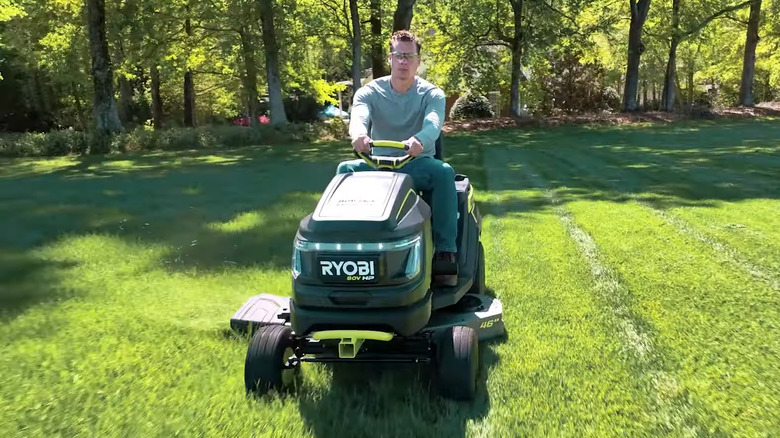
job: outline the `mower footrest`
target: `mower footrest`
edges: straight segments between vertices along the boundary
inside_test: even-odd
[[[261,294],[249,298],[245,304],[231,317],[230,325],[233,330],[244,333],[251,331],[253,332],[265,325],[284,325],[289,322],[290,302],[290,298],[267,294]]]

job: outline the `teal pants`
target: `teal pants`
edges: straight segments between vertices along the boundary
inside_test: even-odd
[[[416,189],[431,193],[431,199],[433,240],[435,251],[450,252],[457,252],[456,240],[457,236],[457,195],[455,185],[455,174],[453,168],[448,164],[440,160],[430,157],[418,157],[409,162],[396,172],[408,174],[412,179]],[[377,171],[360,158],[339,163],[337,174],[364,171]]]

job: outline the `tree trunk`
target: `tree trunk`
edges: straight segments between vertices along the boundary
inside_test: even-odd
[[[678,43],[675,36],[673,37],[671,43],[662,93],[662,110],[668,112],[672,112],[673,110],[676,98],[675,88],[676,76],[676,54]]]
[[[694,84],[695,65],[692,57],[687,73],[686,82],[687,80],[688,94],[687,101],[689,109],[693,106],[695,97]]]
[[[682,90],[679,79],[679,76],[675,75],[675,79],[676,93],[678,96],[682,96],[683,95]],[[677,108],[681,108],[683,104],[679,104]],[[675,101],[678,102],[680,101]]]
[[[70,82],[70,91],[72,96],[74,100],[77,118],[78,126],[79,130],[85,130],[87,127],[87,123],[84,116],[83,107],[81,99],[78,92],[77,86],[75,82]]]
[[[113,80],[113,73],[110,60],[106,35],[105,18],[105,0],[87,0],[87,15],[91,62],[92,66],[91,71],[94,86],[93,103],[93,113],[96,129],[101,132],[121,132],[122,126],[118,116],[116,104],[114,99]]]
[[[642,106],[644,111],[647,111],[649,107],[648,102],[648,87],[647,80],[643,80],[642,93],[643,91]]]
[[[154,129],[159,130],[163,128],[163,107],[160,89],[160,82],[159,71],[156,65],[152,65],[150,69],[151,85],[152,111]]]
[[[119,89],[119,99],[118,112],[122,123],[126,127],[130,126],[133,120],[133,105],[132,98],[134,93],[132,86],[127,78],[123,75],[119,75],[118,81]]]
[[[413,17],[413,7],[416,0],[398,0],[393,22],[393,31],[404,30],[409,30],[411,26],[411,22]]]
[[[657,106],[657,102],[658,98],[657,93],[657,88],[655,80],[653,80],[652,83],[652,109],[656,111]]]
[[[758,30],[759,30],[760,13],[762,0],[753,0],[750,5],[750,10],[747,31],[743,63],[742,75],[740,89],[739,104],[745,106],[754,106],[753,89],[752,91],[755,72],[755,53],[759,38]]]
[[[371,18],[370,16],[371,32],[371,46],[372,72],[373,78],[377,78],[388,75],[388,73],[385,67],[384,42],[382,38],[381,7],[381,0],[370,0]]]
[[[350,12],[352,23],[352,72],[353,88],[356,92],[360,88],[362,75],[361,60],[361,26],[359,17],[357,0],[349,0],[350,6]]]
[[[184,104],[184,125],[188,127],[193,127],[195,120],[195,97],[193,77],[193,73],[191,69],[189,69],[185,72],[184,79],[184,86],[183,90]],[[192,31],[190,19],[188,16],[185,21],[185,31],[188,37],[192,37]],[[187,6],[187,15],[189,15],[189,6]]]
[[[184,95],[184,125],[188,127],[193,127],[195,118],[194,115],[195,110],[194,109],[195,102],[194,89],[193,74],[191,70],[185,71],[183,87]]]
[[[519,91],[520,87],[521,77],[523,73],[522,61],[524,37],[522,26],[523,16],[522,12],[523,6],[523,0],[512,0],[514,31],[511,44],[512,48],[511,71],[510,106],[510,115],[516,117],[524,116],[521,106]]]
[[[671,30],[671,36],[670,47],[664,81],[664,87],[662,93],[662,109],[667,112],[672,112],[675,102],[676,97],[675,92],[676,68],[676,54],[680,39],[679,28],[679,16],[680,0],[673,0]]]
[[[644,46],[641,40],[642,30],[649,11],[651,0],[630,0],[631,10],[631,19],[629,31],[628,52],[625,87],[624,88],[623,111],[635,111],[638,109],[637,100],[637,96],[639,76],[639,67],[641,55],[644,51]]]
[[[281,79],[279,73],[279,51],[275,33],[273,4],[273,0],[258,0],[262,29],[262,34],[265,52],[266,66],[271,124],[280,125],[288,123],[283,103]]]
[[[245,66],[245,82],[247,105],[248,115],[250,119],[250,126],[255,127],[259,126],[258,115],[257,74],[257,68],[255,60],[255,48],[248,29],[244,28],[239,33]]]

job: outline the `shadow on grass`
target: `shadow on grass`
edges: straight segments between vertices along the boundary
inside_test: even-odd
[[[76,266],[76,262],[61,262],[45,260],[23,253],[4,251],[0,253],[0,324],[13,319],[31,307],[39,304],[50,303],[71,298],[78,295],[77,291],[62,286],[59,278],[58,271]]]
[[[135,154],[56,160],[12,160],[4,162],[0,184],[0,247],[30,260],[7,263],[0,286],[5,293],[39,298],[48,294],[46,287],[19,293],[20,277],[29,285],[34,283],[25,272],[44,271],[27,252],[46,246],[64,234],[107,233],[135,243],[164,244],[170,250],[161,262],[170,270],[211,270],[237,266],[269,266],[286,269],[289,265],[293,236],[300,220],[313,209],[320,194],[332,177],[339,161],[353,158],[345,141],[305,145],[263,146],[236,149]],[[520,194],[518,190],[551,188],[563,202],[582,200],[628,201],[634,197],[653,200],[663,206],[707,206],[722,201],[780,197],[780,121],[708,122],[702,121],[645,127],[570,127],[551,129],[517,129],[492,132],[447,134],[444,143],[445,157],[458,173],[467,174],[478,194],[486,190],[501,194],[500,199],[477,199],[483,214],[506,214],[550,208],[542,190]]]
[[[780,199],[780,121],[751,121],[724,124],[704,121],[644,127],[568,127],[547,131],[539,129],[502,131],[473,134],[461,134],[450,140],[448,144],[480,145],[486,171],[490,173],[490,192],[536,190],[536,194],[506,194],[522,197],[525,210],[544,208],[543,191],[551,188],[562,201],[586,200],[624,202],[636,199],[653,200],[663,207],[684,206],[709,206],[721,201],[737,201],[759,198]],[[486,212],[500,210],[505,201],[479,200]]]
[[[211,270],[226,266],[235,267],[268,267],[274,269],[289,269],[291,262],[293,241],[301,219],[314,210],[319,197],[316,193],[289,193],[279,197],[277,201],[265,208],[243,212],[224,222],[203,223],[189,234],[176,238],[168,238],[174,245],[162,262],[168,270]]]
[[[5,224],[0,231],[0,246],[22,251],[45,246],[63,234],[80,235],[93,233],[113,235],[132,243],[162,244],[170,247],[170,253],[162,262],[172,270],[215,269],[228,265],[268,265],[287,268],[294,235],[300,220],[314,209],[319,194],[335,174],[336,164],[329,162],[292,161],[289,165],[255,156],[250,159],[238,160],[227,166],[216,163],[188,164],[168,169],[164,164],[137,169],[138,162],[128,167],[128,173],[103,173],[103,178],[69,177],[82,174],[68,168],[47,174],[0,180],[0,207]],[[154,162],[155,158],[145,157],[147,161]]]
[[[437,393],[434,367],[422,365],[395,365],[341,364],[337,367],[328,365],[333,374],[331,385],[324,393],[302,389],[299,404],[300,415],[316,437],[410,436],[421,437],[465,437],[468,421],[484,419],[490,410],[490,398],[486,386],[486,379],[491,370],[501,362],[494,350],[495,345],[505,341],[500,339],[480,343],[481,366],[479,375],[477,396],[473,402],[459,402],[443,398]]]

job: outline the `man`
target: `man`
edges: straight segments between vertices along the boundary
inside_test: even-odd
[[[433,239],[435,250],[433,265],[435,286],[455,286],[457,282],[457,197],[452,167],[440,160],[434,158],[435,142],[440,134],[444,119],[445,95],[441,89],[417,76],[420,59],[421,43],[410,31],[396,31],[390,39],[390,58],[391,74],[374,80],[357,90],[354,97],[349,129],[353,149],[359,152],[369,153],[371,139],[401,141],[409,145],[408,151],[391,148],[376,147],[374,153],[383,156],[397,156],[405,154],[417,157],[397,171],[411,176],[417,189],[432,192]],[[338,173],[375,170],[361,159],[342,162],[338,168]]]

